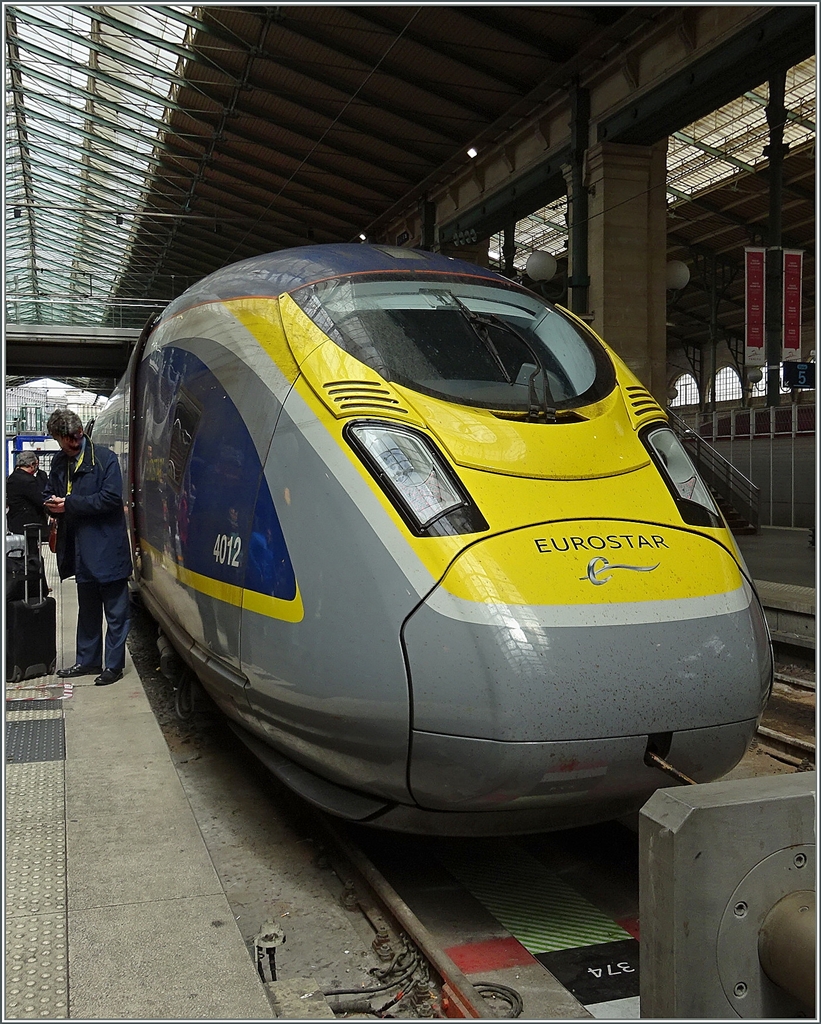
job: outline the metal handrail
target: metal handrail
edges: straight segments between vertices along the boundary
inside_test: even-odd
[[[757,531],[759,526],[760,489],[725,458],[696,431],[690,427],[674,413],[667,409],[671,425],[683,444],[690,450],[693,461],[706,484],[728,503]]]

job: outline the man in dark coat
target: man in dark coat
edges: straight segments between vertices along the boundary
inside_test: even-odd
[[[76,577],[78,600],[78,616],[76,642],[76,662],[72,667],[59,670],[58,676],[69,678],[97,673],[96,685],[108,685],[122,678],[125,662],[125,645],[130,623],[128,580],[132,567],[123,503],[122,478],[117,456],[109,449],[94,445],[90,438],[85,437],[79,417],[69,409],[58,409],[50,416],[47,427],[62,449],[53,456],[47,489],[46,509],[58,518],[57,561],[60,578]],[[106,620],[105,655],[103,660],[103,612]]]
[[[6,481],[7,526],[9,533],[22,534],[26,525],[37,523],[41,528],[41,537],[45,538],[47,534],[48,515],[45,510],[43,486],[38,475],[39,458],[34,451],[23,451],[16,456],[16,467]]]

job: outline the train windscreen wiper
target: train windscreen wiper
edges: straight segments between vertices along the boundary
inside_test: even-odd
[[[537,421],[544,417],[545,422],[556,423],[556,404],[549,385],[546,368],[534,347],[515,327],[495,314],[481,314],[470,309],[457,296],[453,297],[463,315],[501,370],[507,383],[514,384],[490,336],[489,328],[494,327],[514,336],[521,342],[534,360],[534,368],[528,379],[528,421]],[[542,380],[542,398],[539,402],[535,380],[541,374]]]
[[[487,321],[479,314],[471,310],[457,296],[451,296],[471,328],[493,359],[507,383],[512,385],[514,382],[489,334]]]

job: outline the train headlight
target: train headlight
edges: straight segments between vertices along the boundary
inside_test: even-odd
[[[416,431],[400,425],[367,421],[347,424],[343,434],[393,503],[408,526],[416,533],[422,535],[435,535],[474,532],[488,528],[487,524],[463,487],[429,439]]]
[[[675,499],[684,520],[692,525],[707,526],[721,526],[721,518],[711,495],[678,437],[668,426],[663,426],[649,429],[644,436],[644,441]]]

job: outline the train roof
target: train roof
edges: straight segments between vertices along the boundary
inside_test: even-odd
[[[389,272],[462,274],[512,284],[509,280],[490,270],[465,261],[421,250],[389,246],[350,243],[305,246],[287,249],[246,259],[216,271],[192,286],[170,304],[163,313],[162,319],[176,315],[195,305],[252,295],[277,296],[325,279],[353,274]]]

